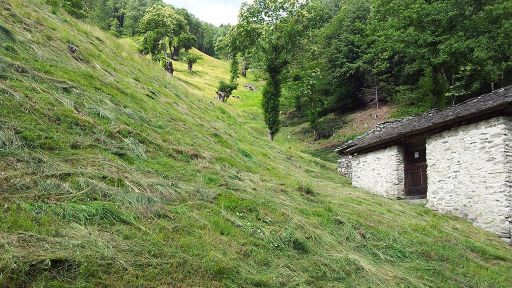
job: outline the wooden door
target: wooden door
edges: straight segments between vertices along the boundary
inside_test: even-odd
[[[406,197],[425,198],[427,194],[427,175],[426,152],[426,147],[425,142],[408,145],[406,145],[404,150],[405,156],[405,193]]]

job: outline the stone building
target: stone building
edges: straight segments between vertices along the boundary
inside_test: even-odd
[[[338,171],[350,178],[355,186],[386,197],[398,199],[426,199],[427,207],[446,213],[454,214],[468,219],[484,229],[494,232],[511,244],[512,232],[512,86],[470,100],[442,111],[432,111],[423,115],[392,122],[386,122],[359,138],[343,145],[336,150],[340,158]]]

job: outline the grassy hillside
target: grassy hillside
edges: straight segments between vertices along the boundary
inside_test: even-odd
[[[350,187],[348,181],[335,173],[335,164],[319,160],[293,149],[298,144],[285,129],[275,143],[268,141],[259,108],[260,94],[242,89],[234,94],[242,97],[223,104],[213,100],[216,81],[228,78],[228,64],[202,55],[193,73],[187,73],[185,63],[178,63],[174,79],[148,59],[137,54],[134,43],[130,39],[119,40],[97,29],[66,16],[51,14],[43,1],[0,0],[0,184],[0,287],[333,287],[510,287],[512,283],[512,250],[493,235],[476,228],[466,221],[438,214],[422,207],[380,198]],[[78,47],[78,53],[68,53],[68,43]]]

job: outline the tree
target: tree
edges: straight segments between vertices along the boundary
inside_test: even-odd
[[[298,43],[306,52],[297,51],[295,56],[289,66],[287,76],[284,85],[284,95],[283,104],[288,106],[289,109],[295,109],[297,114],[307,119],[314,134],[315,140],[321,139],[322,133],[319,123],[319,119],[324,115],[332,111],[329,109],[336,105],[341,93],[337,92],[337,87],[340,83],[334,80],[332,67],[329,62],[329,57],[330,43],[324,40],[325,30],[320,29],[305,37]],[[319,15],[326,15],[326,11],[319,10],[315,13]],[[323,25],[328,20],[324,19],[319,21],[319,25]]]
[[[141,21],[140,27],[142,32],[144,33],[141,50],[143,52],[152,54],[153,59],[158,59],[166,56],[164,54],[167,49],[167,47],[164,42],[165,39],[173,38],[177,30],[182,28],[178,27],[183,20],[171,7],[156,5],[149,8]]]
[[[120,36],[122,33],[122,29],[121,25],[116,17],[115,19],[114,17],[114,21],[113,19],[112,24],[110,30],[112,34],[116,36]]]
[[[124,18],[123,35],[134,36],[140,33],[140,25],[141,20],[145,14],[147,9],[152,6],[157,4],[161,4],[163,2],[160,0],[122,0],[126,2]]]
[[[232,41],[237,41],[243,45],[231,45],[231,49],[236,50],[242,50],[237,52],[245,52],[248,46],[253,47],[257,54],[256,59],[267,74],[267,80],[263,92],[263,99],[262,103],[265,121],[269,132],[269,137],[272,141],[280,128],[280,121],[279,117],[280,111],[281,83],[281,76],[291,59],[290,58],[293,50],[297,48],[295,45],[300,36],[304,32],[301,21],[308,16],[300,12],[304,5],[304,1],[292,0],[256,0],[251,4],[243,3],[239,17],[239,22],[232,33]]]
[[[188,33],[196,38],[192,40],[190,38],[188,43],[191,43],[189,47],[192,46],[198,48],[201,52],[206,52],[201,49],[203,48],[201,44],[204,39],[205,31],[205,26],[206,24],[190,13],[185,9],[177,9],[177,11],[183,18],[186,22],[188,27]],[[191,49],[184,46],[182,48]]]
[[[237,55],[233,55],[231,60],[230,71],[230,82],[232,83],[236,83],[240,72],[239,65],[239,63]]]
[[[303,48],[308,47],[305,42],[313,37],[314,31],[321,28],[332,16],[333,10],[327,9],[325,4],[320,0],[301,1],[297,0],[258,0],[250,4],[246,4],[242,7],[239,19],[239,24],[233,27],[224,41],[229,50],[239,52],[244,60],[243,69],[243,75],[247,71],[249,57],[252,65],[265,71],[267,78],[266,84],[263,90],[263,99],[262,104],[266,123],[269,130],[269,137],[273,140],[274,136],[279,132],[282,88],[283,83],[287,83],[292,65],[309,52]],[[295,65],[298,70],[301,65]]]
[[[227,101],[230,97],[233,91],[237,89],[238,88],[238,84],[235,82],[228,83],[224,81],[220,81],[218,86],[217,93],[218,99],[223,102],[227,102]]]
[[[249,56],[247,55],[243,55],[242,58],[242,64],[241,75],[245,78],[247,77],[247,73],[250,67]]]
[[[161,62],[161,64],[165,71],[172,75],[174,74],[174,69],[172,61],[169,59],[163,59]]]
[[[181,35],[180,35],[177,40],[177,46],[181,48],[184,48],[186,52],[187,52],[194,47],[197,43],[197,38],[193,35],[190,33],[185,33]]]
[[[172,57],[176,60],[179,56],[180,50],[183,48],[182,43],[180,38],[184,33],[188,33],[188,28],[187,23],[183,17],[179,16],[178,16],[175,23],[175,27],[173,31],[173,35],[169,38],[169,47],[172,47]]]
[[[335,98],[336,105],[347,107],[359,106],[362,104],[359,96],[362,90],[366,87],[368,78],[371,73],[371,67],[367,62],[368,49],[367,45],[369,37],[367,27],[371,10],[370,9],[370,0],[348,0],[344,4],[335,17],[325,26],[319,34],[318,46],[322,47],[314,57],[322,62],[325,73],[318,76],[321,78],[326,78],[331,85],[329,93]]]
[[[191,71],[193,70],[193,65],[198,62],[199,58],[198,56],[191,54],[190,54],[185,57],[185,61],[187,62],[188,66],[188,70]]]

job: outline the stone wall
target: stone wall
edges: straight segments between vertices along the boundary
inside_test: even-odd
[[[352,161],[352,182],[353,186],[390,198],[402,198],[404,195],[404,170],[403,149],[398,146],[394,146],[360,155],[353,156]]]
[[[510,241],[512,225],[512,119],[508,117],[498,117],[485,121],[452,129],[435,135],[427,139],[428,189],[427,206],[435,210],[464,217],[472,221],[478,226],[496,233],[501,237]]]
[[[339,157],[341,158],[338,160],[337,167],[338,172],[344,176],[348,178],[352,178],[352,156],[350,155],[344,155]]]

